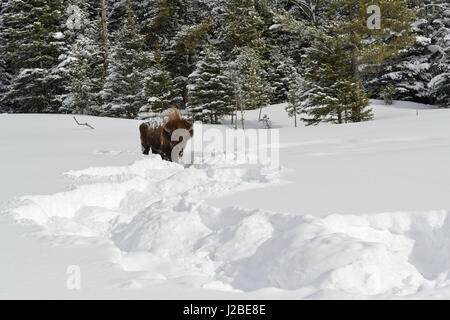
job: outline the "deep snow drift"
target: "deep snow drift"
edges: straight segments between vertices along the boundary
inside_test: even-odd
[[[442,110],[414,104],[398,103],[392,108],[374,103],[376,120],[369,123],[337,126],[325,125],[312,128],[289,128],[293,119],[287,119],[282,105],[272,106],[264,110],[280,130],[280,149],[281,170],[227,160],[220,151],[200,165],[181,165],[162,161],[157,155],[145,157],[139,154],[137,121],[80,117],[94,125],[97,130],[75,127],[68,116],[0,115],[1,141],[8,152],[2,163],[1,197],[6,200],[0,207],[0,248],[5,262],[0,267],[0,297],[7,298],[243,298],[450,298],[450,200],[447,194],[450,178],[446,162],[450,155],[450,110]],[[66,289],[66,270],[69,265],[80,265],[82,290],[72,291]],[[14,130],[26,123],[35,126],[36,136],[27,141]],[[249,127],[257,127],[256,113],[249,113]],[[22,195],[27,182],[30,193],[39,195]],[[33,159],[43,164],[39,169]]]

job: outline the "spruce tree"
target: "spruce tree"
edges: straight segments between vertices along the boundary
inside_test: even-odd
[[[150,53],[143,50],[144,41],[144,37],[140,34],[139,29],[134,13],[131,8],[128,8],[126,21],[122,27],[115,35],[115,42],[111,51],[108,73],[101,95],[103,100],[103,106],[100,114],[106,116],[136,118],[140,109],[147,104],[148,97],[145,91],[145,83],[148,76],[152,58]]]
[[[218,123],[220,118],[226,115],[230,115],[234,109],[233,84],[230,76],[227,72],[226,67],[217,51],[212,46],[208,46],[203,49],[194,72],[189,75],[188,82],[189,97],[187,109],[194,119],[212,123]]]

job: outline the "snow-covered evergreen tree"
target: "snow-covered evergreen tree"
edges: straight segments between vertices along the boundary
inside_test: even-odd
[[[386,60],[383,64],[380,72],[373,75],[368,75],[366,82],[366,87],[376,98],[382,98],[383,94],[388,86],[392,85],[395,89],[394,98],[407,101],[419,101],[425,103],[429,103],[428,83],[432,79],[431,66],[431,55],[427,48],[431,43],[431,39],[423,35],[420,29],[424,24],[423,18],[414,23],[414,30],[418,31],[415,43],[412,47],[406,50],[399,58]]]
[[[63,35],[60,30],[62,13],[64,9],[62,0],[25,0],[21,1],[8,1],[2,11],[2,19],[0,35],[4,57],[10,62],[13,71],[12,82],[9,92],[4,97],[4,101],[14,107],[14,112],[57,112],[61,104],[61,95],[64,89],[57,69],[59,56],[63,51],[65,43]]]
[[[213,45],[226,64],[230,65],[239,60],[246,61],[235,74],[239,75],[242,110],[264,107],[268,102],[264,99],[267,94],[272,104],[288,101],[290,74],[307,66],[306,58],[301,56],[306,48],[317,47],[315,41],[327,42],[326,36],[334,35],[336,43],[328,48],[344,48],[347,53],[339,63],[351,66],[336,88],[353,88],[354,84],[375,98],[395,86],[394,98],[449,106],[449,21],[450,3],[446,0],[379,0],[375,3],[367,0],[226,0],[110,0],[96,1],[74,0],[0,0],[0,96],[2,109],[19,112],[80,112],[116,116],[135,117],[138,112],[158,112],[168,107],[185,108],[189,100],[187,87],[201,58],[202,47]],[[374,29],[368,27],[368,7],[373,3],[381,8],[381,26]],[[67,23],[73,13],[68,9],[74,5],[80,8],[85,16],[79,29],[69,29]],[[158,42],[161,64],[151,58]],[[100,23],[100,15],[103,11],[102,3],[106,3],[106,22]],[[129,18],[129,11],[134,11],[132,24]],[[416,18],[410,9],[418,11]],[[321,89],[323,84],[315,83]]]
[[[227,71],[227,65],[223,63],[219,53],[212,46],[208,46],[203,49],[199,60],[193,73],[189,75],[188,95],[189,97],[187,110],[192,117],[196,120],[202,120],[203,122],[218,123],[221,117],[231,114],[234,109],[233,85],[230,74]]]
[[[67,46],[66,52],[59,57],[62,61],[59,66],[60,72],[65,74],[66,81],[65,86],[66,92],[63,96],[62,106],[59,112],[72,113],[84,113],[96,115],[100,113],[101,100],[99,95],[104,83],[105,78],[103,66],[103,51],[102,47],[100,18],[97,16],[91,17],[92,5],[81,0],[71,0],[71,4],[77,8],[78,20],[79,25],[66,29],[64,38],[73,40]]]
[[[293,73],[295,73],[294,62],[289,56],[282,54],[278,48],[275,47],[270,50],[270,56],[268,62],[268,67],[267,74],[268,80],[272,90],[270,97],[270,103],[274,104],[279,103],[285,102],[288,100],[288,96],[289,88]]]
[[[288,99],[288,103],[285,109],[289,117],[294,117],[294,127],[298,127],[298,116],[302,113],[301,102],[301,96],[305,85],[304,81],[300,75],[294,73],[291,77],[289,84]]]
[[[210,29],[211,14],[209,9],[210,1],[206,0],[193,0],[189,1],[167,0],[146,0],[144,1],[135,1],[141,3],[137,5],[140,8],[138,13],[144,36],[146,40],[146,48],[155,49],[155,44],[158,43],[160,47],[162,56],[166,62],[167,69],[173,77],[175,86],[178,93],[182,98],[177,108],[184,109],[187,102],[187,85],[188,75],[194,70],[200,48],[206,36]]]
[[[429,49],[432,54],[431,68],[433,73],[433,77],[430,81],[428,85],[433,102],[443,107],[450,107],[450,3],[447,1],[440,1],[429,9],[434,17],[433,22],[434,30],[432,38],[432,43],[429,47]]]
[[[8,93],[12,78],[11,69],[8,62],[3,55],[0,59],[0,112],[8,112],[12,108],[11,104],[7,102],[6,98],[6,94]],[[2,15],[6,8],[10,0],[2,0],[0,3],[0,30],[2,30]],[[0,43],[0,53],[4,52],[4,48],[5,44]]]
[[[154,59],[147,78],[145,86],[146,94],[149,98],[147,103],[139,109],[139,117],[143,119],[153,116],[154,114],[158,114],[167,109],[173,107],[178,107],[182,102],[182,97],[176,89],[174,82],[170,74],[167,70],[166,64],[162,56],[158,45],[154,51]]]
[[[134,13],[131,8],[128,8],[127,15],[127,19],[125,23],[115,36],[115,42],[112,48],[111,53],[108,74],[101,94],[103,101],[103,105],[100,114],[106,116],[136,118],[140,109],[147,104],[148,98],[145,89],[146,80],[149,76],[149,69],[151,65],[152,57],[151,53],[143,50],[144,41],[144,37],[140,34],[138,25]]]
[[[109,40],[115,41],[114,37],[121,28],[126,21],[128,12],[128,8],[130,8],[134,11],[136,9],[134,5],[136,1],[134,0],[105,0],[107,21],[108,23],[108,32],[110,33],[111,39]]]
[[[342,123],[366,121],[372,118],[372,114],[371,109],[368,109],[369,101],[367,96],[361,89],[361,83],[357,82],[353,75],[353,67],[348,55],[346,48],[339,40],[331,36],[315,41],[314,46],[307,50],[305,58],[305,68],[302,75],[306,82],[300,88],[301,111],[303,114],[302,120],[308,125],[314,125],[320,122]]]
[[[10,72],[8,69],[6,61],[4,59],[0,59],[0,112],[6,112],[10,111],[11,107],[11,104],[6,101],[5,96],[8,93],[11,82],[12,77]]]
[[[200,23],[191,25],[182,25],[178,31],[174,35],[173,40],[167,48],[166,53],[167,64],[170,66],[171,73],[175,75],[175,80],[176,86],[183,98],[183,103],[180,107],[184,108],[188,99],[188,92],[187,88],[189,75],[195,68],[196,61],[198,61],[198,52],[208,31],[209,31],[210,25],[208,21],[205,21]]]
[[[243,84],[242,89],[244,93],[244,109],[249,110],[260,109],[260,115],[262,109],[270,103],[269,97],[272,92],[272,89],[267,80],[267,73],[265,69],[265,63],[262,59],[258,50],[251,47],[244,47],[239,49],[240,52],[235,61],[238,69],[238,75],[241,79]]]
[[[247,109],[259,109],[259,120],[261,120],[262,112],[263,108],[269,105],[270,101],[269,97],[272,91],[267,80],[267,74],[263,68],[260,58],[254,53],[249,56],[250,62],[248,73],[248,85],[246,94]]]
[[[266,21],[265,19],[269,9],[267,0],[232,0],[227,2],[226,8],[224,34],[226,38],[227,47],[229,48],[249,46],[251,43],[255,43],[261,39],[263,34],[267,29]]]
[[[448,18],[446,18],[450,9],[450,5],[447,1],[437,0],[422,0],[420,1],[410,1],[410,6],[417,11],[417,18],[411,27],[415,37],[415,43],[410,47],[403,50],[400,56],[389,59],[384,62],[379,72],[374,76],[369,76],[366,80],[366,88],[371,91],[373,96],[380,97],[387,86],[392,85],[395,87],[395,98],[401,100],[415,101],[425,103],[439,103],[436,94],[442,79],[445,81],[445,76],[439,77],[440,74],[445,74],[445,63],[441,64],[445,59],[445,37],[450,27]]]

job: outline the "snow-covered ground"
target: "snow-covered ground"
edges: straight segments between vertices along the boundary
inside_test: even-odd
[[[0,164],[0,298],[88,298],[205,299],[408,298],[450,298],[450,209],[448,160],[450,156],[450,111],[411,103],[397,102],[392,106],[385,106],[379,101],[373,101],[375,120],[367,123],[293,128],[293,120],[287,117],[283,105],[270,106],[263,111],[280,131],[280,171],[273,171],[261,165],[230,161],[219,150],[202,164],[184,166],[163,161],[157,156],[140,155],[138,121],[78,116],[79,122],[89,122],[96,130],[76,125],[70,115],[0,115],[0,142],[2,153]],[[67,285],[73,265],[81,271],[81,290],[69,290]],[[256,111],[248,113],[247,128],[259,127]],[[229,125],[214,126],[223,132]]]

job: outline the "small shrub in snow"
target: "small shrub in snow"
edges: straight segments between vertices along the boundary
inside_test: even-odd
[[[383,89],[381,94],[384,101],[386,105],[392,105],[394,97],[395,97],[396,89],[393,85],[389,85]]]
[[[272,127],[272,123],[270,119],[267,115],[268,114],[264,114],[264,115],[261,119],[261,121],[266,129],[271,129]]]

